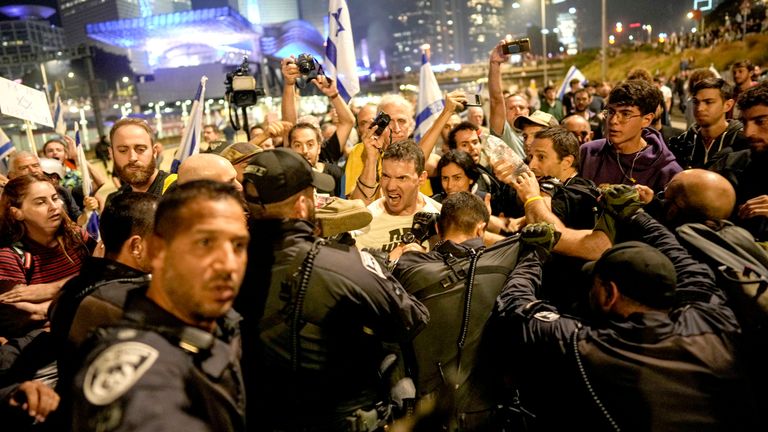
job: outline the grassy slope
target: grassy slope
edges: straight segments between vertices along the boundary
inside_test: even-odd
[[[622,80],[630,70],[638,67],[647,69],[653,74],[659,74],[670,76],[679,72],[680,59],[684,57],[694,57],[694,67],[708,67],[711,63],[720,71],[727,70],[730,64],[741,59],[748,58],[754,63],[765,66],[768,62],[768,34],[750,34],[746,40],[700,49],[689,49],[677,54],[673,53],[666,54],[659,48],[644,47],[637,50],[627,48],[609,57],[607,68],[607,80],[614,82]],[[589,50],[572,58],[570,62],[566,60],[566,65],[573,62],[589,79],[599,79],[601,72],[601,63],[598,56],[600,50]]]

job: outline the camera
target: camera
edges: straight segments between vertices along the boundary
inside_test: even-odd
[[[389,124],[391,120],[390,116],[382,111],[383,112],[379,112],[369,127],[369,129],[378,128],[374,131],[374,135],[379,136],[380,137]]]
[[[317,70],[317,62],[312,55],[304,53],[299,55],[296,61],[297,66],[301,75],[307,76],[311,74]]]
[[[518,54],[530,51],[530,38],[523,38],[509,42],[502,46],[502,54]]]
[[[414,214],[411,230],[403,235],[401,241],[405,244],[416,243],[421,244],[431,237],[437,234],[437,225],[439,214],[430,212],[418,212]]]
[[[226,74],[226,79],[225,83],[226,89],[226,94],[231,104],[239,108],[249,107],[255,105],[258,97],[265,96],[264,90],[256,87],[256,79],[250,73],[248,60],[247,56],[244,56],[242,64],[234,71]]]

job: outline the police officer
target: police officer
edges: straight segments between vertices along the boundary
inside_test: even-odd
[[[428,253],[408,252],[401,256],[393,272],[406,290],[424,303],[430,314],[430,324],[411,342],[414,364],[410,366],[419,398],[436,397],[454,408],[452,414],[442,421],[444,430],[461,431],[502,430],[502,411],[496,407],[504,404],[505,390],[501,385],[501,369],[498,361],[503,348],[497,343],[501,339],[488,319],[509,272],[517,262],[518,248],[517,237],[506,239],[486,249],[483,245],[483,235],[490,216],[483,200],[470,192],[458,192],[448,196],[443,202],[437,225],[441,243]],[[417,246],[413,243],[405,247]]]
[[[607,208],[625,220],[620,234],[627,239],[643,240],[618,243],[583,268],[592,278],[590,301],[594,314],[590,322],[563,315],[538,297],[542,263],[556,241],[554,225],[534,224],[526,227],[521,236],[523,242],[529,244],[509,278],[498,301],[499,313],[509,320],[509,334],[518,351],[516,373],[522,387],[521,397],[530,401],[541,430],[561,430],[571,427],[576,419],[594,430],[654,431],[659,430],[697,431],[750,430],[750,397],[740,380],[735,342],[739,336],[739,326],[733,313],[726,305],[724,293],[715,285],[713,275],[706,266],[693,260],[672,234],[648,214],[617,211],[611,201],[631,190],[632,186],[620,185],[606,192]]]
[[[237,315],[231,308],[245,271],[249,235],[239,193],[232,186],[208,181],[199,181],[182,185],[162,197],[156,212],[154,229],[149,245],[152,279],[148,286],[129,292],[123,321],[115,327],[104,330],[84,346],[92,347],[74,381],[73,429],[79,431],[175,430],[186,431],[239,431],[245,429],[244,418],[245,399],[239,363],[240,344]]]
[[[261,431],[326,431],[373,430],[382,419],[385,405],[376,406],[385,399],[380,369],[386,353],[382,342],[407,342],[423,327],[428,318],[425,308],[406,293],[395,279],[373,256],[354,247],[332,242],[326,243],[314,235],[314,189],[331,190],[334,182],[330,176],[312,170],[306,160],[294,152],[279,148],[255,154],[244,171],[244,193],[252,216],[256,219],[251,232],[257,246],[269,249],[271,257],[252,261],[252,266],[270,266],[255,283],[263,286],[248,286],[243,290],[252,292],[267,291],[264,309],[254,338],[258,339],[258,357],[246,361],[248,373],[255,377],[253,389],[249,388],[249,408],[254,407]]]

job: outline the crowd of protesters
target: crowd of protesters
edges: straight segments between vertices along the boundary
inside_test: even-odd
[[[487,106],[473,106],[464,90],[445,92],[444,107],[419,142],[413,140],[417,107],[401,94],[384,95],[377,104],[346,103],[332,82],[321,75],[312,82],[330,101],[327,119],[301,114],[296,107],[298,68],[294,57],[283,59],[284,92],[278,120],[250,129],[248,142],[229,142],[216,125],[205,125],[203,151],[184,160],[176,173],[161,171],[154,131],[143,119],[123,118],[114,124],[105,143],[119,189],[104,198],[82,195],[83,170],[98,171],[75,164],[71,137],[46,143],[39,155],[21,151],[11,155],[0,201],[0,419],[4,430],[372,431],[377,430],[547,431],[560,429],[718,431],[757,428],[762,396],[766,308],[762,294],[768,280],[768,83],[757,83],[753,64],[744,60],[731,66],[732,83],[707,69],[686,70],[679,92],[645,70],[628,70],[626,79],[613,84],[574,80],[560,99],[550,85],[535,95],[508,90],[501,78],[501,64],[509,60],[500,43],[489,55]],[[686,130],[673,130],[669,112],[684,107],[691,120]],[[96,190],[107,182],[97,173],[91,177]],[[88,223],[93,212],[101,215],[98,230]]]

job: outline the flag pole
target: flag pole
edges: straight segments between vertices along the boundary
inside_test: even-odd
[[[37,150],[35,141],[32,129],[34,124],[28,120],[24,121],[29,148],[32,154],[37,155]]]

